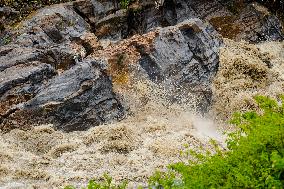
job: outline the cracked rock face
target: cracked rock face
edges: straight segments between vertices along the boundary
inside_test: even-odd
[[[102,66],[104,63],[100,60],[88,60],[84,58],[88,53],[90,44],[87,43],[82,36],[89,32],[90,26],[69,5],[58,5],[40,10],[29,20],[22,23],[20,29],[15,31],[16,36],[12,43],[8,45],[0,47],[0,74],[1,78],[0,83],[0,126],[1,130],[7,131],[14,128],[28,128],[32,125],[51,123],[57,128],[67,131],[80,130],[84,130],[96,125],[106,122],[118,119],[123,116],[123,109],[112,90],[112,82]]]
[[[173,92],[181,95],[181,99],[184,92],[191,92],[201,97],[199,107],[200,111],[206,111],[205,109],[210,105],[211,99],[211,89],[210,87],[212,78],[214,77],[217,71],[219,63],[219,48],[222,44],[222,41],[218,33],[209,25],[204,24],[200,19],[190,19],[176,25],[164,28],[158,30],[157,37],[153,40],[152,49],[149,53],[142,53],[139,62],[141,67],[145,70],[152,81],[162,84],[165,88],[169,89],[169,93]]]
[[[224,37],[236,40],[244,40],[252,42],[256,42],[272,40],[284,40],[283,27],[280,21],[276,16],[272,14],[264,7],[257,3],[243,2],[236,3],[234,0],[229,1],[219,0],[170,0],[156,1],[144,0],[137,4],[131,5],[127,11],[122,11],[116,1],[112,1],[108,0],[104,1],[96,0],[84,0],[75,3],[75,7],[80,14],[84,16],[86,20],[94,26],[94,30],[100,39],[120,40],[128,37],[134,34],[139,34],[146,33],[153,30],[158,27],[165,27],[175,25],[188,19],[197,18],[210,23]],[[231,3],[235,3],[234,7],[232,7]]]
[[[205,1],[165,0],[158,4],[153,1],[147,0],[139,4],[131,4],[128,10],[121,10],[118,1],[81,0],[53,6],[39,10],[10,33],[9,44],[0,46],[0,129],[6,131],[16,128],[28,128],[32,125],[47,124],[51,123],[57,128],[65,131],[84,130],[103,123],[122,119],[126,112],[122,102],[113,91],[113,79],[110,71],[112,66],[121,75],[129,71],[128,66],[135,66],[134,74],[137,80],[143,77],[167,89],[170,100],[176,102],[185,94],[192,93],[200,97],[199,110],[205,113],[211,102],[211,82],[217,72],[219,64],[219,48],[222,44],[221,35],[239,40],[244,39],[251,42],[283,39],[279,20],[257,4],[246,5],[236,14],[232,13],[224,2],[216,0],[209,2]],[[130,51],[134,52],[136,58],[132,65],[119,65],[124,58],[119,56],[126,53],[126,57],[131,57]],[[108,40],[116,42],[105,45]],[[112,56],[105,56],[113,51]],[[116,60],[111,63],[110,59]]]
[[[91,26],[68,5],[59,5],[41,10],[29,20],[25,21],[17,32],[16,37],[12,43],[0,48],[0,59],[1,79],[0,91],[2,95],[0,100],[1,130],[9,130],[16,127],[27,128],[32,125],[51,123],[57,128],[67,131],[82,130],[110,121],[121,119],[124,114],[124,109],[114,93],[112,87],[112,82],[106,71],[108,65],[100,59],[105,58],[94,59],[87,55],[89,50],[93,48],[89,41],[85,40],[84,36],[89,33]],[[179,92],[177,88],[183,87],[192,91],[202,93],[206,102],[204,106],[208,106],[210,99],[210,80],[215,75],[218,65],[218,49],[221,44],[218,33],[210,26],[205,24],[200,19],[193,19],[177,25],[159,29],[155,38],[150,45],[152,49],[148,52],[143,52],[142,48],[136,47],[141,59],[136,62],[151,81],[159,83],[172,90]]]
[[[85,61],[74,66],[60,75],[48,80],[47,83],[39,87],[36,92],[35,96],[25,103],[18,104],[9,110],[13,112],[1,123],[7,127],[17,127],[35,124],[53,123],[58,128],[66,131],[83,130],[120,117],[123,115],[123,109],[112,91],[112,83],[108,76],[101,70],[97,67],[99,63],[95,61]],[[35,70],[33,74],[38,75],[36,71],[40,72],[42,70]],[[16,76],[16,79],[23,79]]]

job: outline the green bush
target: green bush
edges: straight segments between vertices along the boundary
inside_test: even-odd
[[[84,188],[82,189],[126,189],[127,185],[127,182],[122,182],[121,184],[117,185],[116,185],[112,183],[112,179],[108,174],[104,174],[104,180],[101,182],[97,182],[93,180],[89,181],[88,185]],[[71,186],[67,186],[63,189],[76,189],[75,187]]]
[[[190,153],[194,158],[187,163],[177,163],[169,166],[168,172],[156,172],[149,180],[149,186],[146,188],[159,189],[180,189],[227,188],[272,188],[270,189],[284,188],[284,106],[272,99],[263,96],[254,97],[262,112],[261,114],[254,112],[248,112],[243,114],[237,113],[234,117],[231,122],[239,127],[237,131],[229,134],[227,142],[228,151],[218,149],[218,144],[214,143],[216,150],[214,154],[209,152],[205,153],[199,153],[192,151]],[[90,182],[87,189],[117,189],[126,188],[126,184],[119,186],[112,186],[110,177],[106,177],[105,181],[101,183]],[[281,97],[283,103],[284,97]]]
[[[120,4],[120,7],[123,9],[128,9],[131,3],[135,2],[135,0],[119,0]]]
[[[179,163],[169,166],[169,171],[165,173],[158,172],[150,178],[150,186],[157,188],[195,188],[193,189],[203,188],[284,188],[284,109],[283,105],[279,105],[276,101],[266,97],[258,96],[255,99],[263,111],[262,115],[255,112],[249,112],[242,114],[236,114],[232,122],[241,128],[236,132],[229,134],[229,138],[227,142],[228,151],[222,152],[218,149],[214,155],[204,155],[195,153],[196,161],[191,161],[187,164],[183,163]]]
[[[120,5],[122,9],[127,9],[130,3],[130,0],[120,0]]]

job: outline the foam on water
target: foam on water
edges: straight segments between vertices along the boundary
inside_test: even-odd
[[[78,186],[83,186],[92,178],[100,179],[104,172],[108,172],[116,182],[126,179],[130,179],[130,189],[146,181],[149,176],[157,169],[165,169],[167,164],[189,159],[180,153],[187,146],[191,149],[198,149],[202,147],[209,150],[213,148],[210,144],[210,138],[217,140],[220,144],[224,144],[224,137],[221,132],[231,129],[220,120],[227,120],[233,111],[240,110],[245,110],[253,105],[252,96],[259,93],[275,95],[283,92],[283,86],[284,47],[283,43],[266,43],[258,46],[228,41],[225,48],[221,50],[221,66],[214,83],[214,103],[209,118],[204,118],[195,114],[196,101],[194,95],[188,93],[184,97],[187,103],[173,104],[167,100],[168,93],[159,86],[147,81],[133,81],[132,85],[122,86],[115,86],[115,91],[128,106],[130,114],[120,122],[98,126],[86,131],[67,133],[53,130],[52,125],[44,125],[35,127],[28,131],[24,131],[16,129],[8,133],[0,133],[0,188],[59,188],[71,184]],[[260,56],[265,53],[270,57],[269,61],[275,66],[270,69],[266,68]],[[233,69],[236,61],[245,66],[238,69]],[[212,120],[220,118],[218,124]],[[251,72],[245,72],[249,68]],[[254,75],[257,79],[253,80]]]

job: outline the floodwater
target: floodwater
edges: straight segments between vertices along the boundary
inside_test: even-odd
[[[164,170],[168,164],[180,161],[185,161],[191,157],[186,157],[181,151],[204,148],[209,150],[213,148],[209,141],[213,139],[224,146],[225,137],[222,132],[234,129],[227,121],[235,111],[245,111],[249,109],[257,109],[257,105],[253,102],[252,97],[257,94],[269,95],[273,97],[283,94],[284,84],[284,43],[269,42],[255,46],[240,42],[228,41],[221,50],[220,59],[220,67],[213,84],[213,101],[212,108],[206,117],[195,114],[194,106],[195,102],[194,95],[189,94],[183,97],[189,99],[186,104],[170,104],[166,102],[164,91],[153,84],[140,81],[127,90],[129,95],[123,96],[123,89],[116,89],[128,105],[131,112],[123,121],[99,126],[85,131],[66,133],[54,130],[51,125],[44,125],[35,127],[28,131],[24,131],[16,129],[8,133],[2,133],[0,137],[0,188],[61,188],[70,184],[80,187],[84,186],[90,179],[101,179],[104,173],[109,173],[116,183],[127,178],[130,182],[129,188],[134,188],[146,182],[148,177],[157,169]]]

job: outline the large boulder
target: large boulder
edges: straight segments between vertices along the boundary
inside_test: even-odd
[[[137,35],[110,46],[105,49],[96,52],[89,56],[94,56],[98,58],[107,58],[109,66],[108,72],[118,84],[127,85],[135,85],[145,81],[154,83],[166,93],[165,97],[169,103],[182,103],[188,99],[193,104],[195,100],[188,97],[188,93],[194,94],[198,100],[198,109],[203,112],[207,109],[211,101],[211,82],[217,72],[219,63],[219,48],[222,44],[222,38],[211,25],[205,23],[199,19],[190,19],[176,25],[157,29],[141,36]],[[129,91],[124,90],[122,96]]]
[[[27,128],[33,125],[51,123],[57,128],[67,131],[82,130],[107,122],[121,119],[125,113],[125,103],[119,94],[119,99],[114,92],[119,86],[113,86],[118,81],[126,81],[131,74],[137,81],[144,79],[156,84],[166,90],[170,102],[182,103],[185,95],[191,93],[198,97],[198,108],[202,113],[210,106],[212,94],[211,89],[211,84],[219,65],[219,47],[223,45],[221,35],[239,40],[243,39],[253,42],[258,42],[264,40],[283,40],[280,21],[259,5],[255,4],[244,5],[236,14],[229,9],[227,5],[216,0],[212,1],[180,0],[148,1],[129,5],[128,10],[121,10],[118,1],[98,0],[81,0],[64,4],[52,6],[39,10],[29,19],[20,23],[16,29],[10,32],[8,45],[0,46],[0,128],[5,131],[16,127]],[[107,39],[120,41],[106,44]]]
[[[152,49],[149,53],[142,53],[141,58],[139,62],[141,66],[148,74],[149,78],[153,81],[161,84],[167,88],[170,94],[176,93],[176,97],[179,98],[179,92],[181,96],[189,92],[199,96],[199,109],[204,112],[210,104],[211,100],[211,82],[217,71],[219,63],[219,47],[223,44],[220,36],[210,25],[206,24],[199,19],[190,19],[173,26],[159,29],[157,37],[153,40]]]
[[[90,31],[90,25],[79,15],[74,10],[72,5],[68,4],[63,4],[61,5],[56,5],[42,9],[38,10],[31,18],[19,24],[18,28],[15,33],[16,38],[13,42],[20,45],[25,46],[31,47],[44,48],[52,46],[58,46],[58,44],[63,44],[68,45],[72,39],[77,38],[81,36],[86,32]]]
[[[34,14],[32,18],[25,21],[20,24],[18,29],[13,31],[10,44],[0,47],[0,129],[3,130],[9,130],[17,127],[24,128],[28,128],[32,125],[51,123],[57,128],[67,131],[88,129],[90,127],[109,121],[116,120],[123,116],[123,109],[112,90],[112,84],[111,80],[105,71],[104,62],[100,60],[84,59],[88,54],[92,52],[92,47],[88,40],[97,38],[90,33],[90,25],[79,15],[75,11],[72,4],[64,4],[45,8],[38,11]]]
[[[32,92],[33,97],[29,100],[27,102],[16,104],[8,109],[3,116],[2,125],[6,128],[12,128],[19,127],[23,128],[35,124],[40,124],[53,123],[58,128],[66,131],[85,130],[93,126],[98,125],[111,120],[120,118],[123,114],[123,109],[112,91],[112,84],[110,79],[100,68],[101,63],[97,61],[84,61],[59,75],[48,80],[46,84],[39,86],[37,90]],[[21,69],[20,71],[27,75],[17,75],[20,73],[16,73],[12,78],[8,76],[3,75],[8,81],[0,83],[5,87],[0,86],[1,92],[9,90],[7,89],[13,87],[9,85],[9,81],[15,85],[25,83],[29,78],[31,82],[36,82],[35,77],[42,77],[37,79],[39,82],[44,76],[39,75],[50,71],[45,69],[51,69],[52,72],[51,65],[40,64],[40,68],[32,67],[33,68],[25,67],[28,70]],[[12,71],[7,70],[7,74],[13,74]],[[22,87],[19,92],[24,90]],[[29,89],[30,85],[25,88]]]

